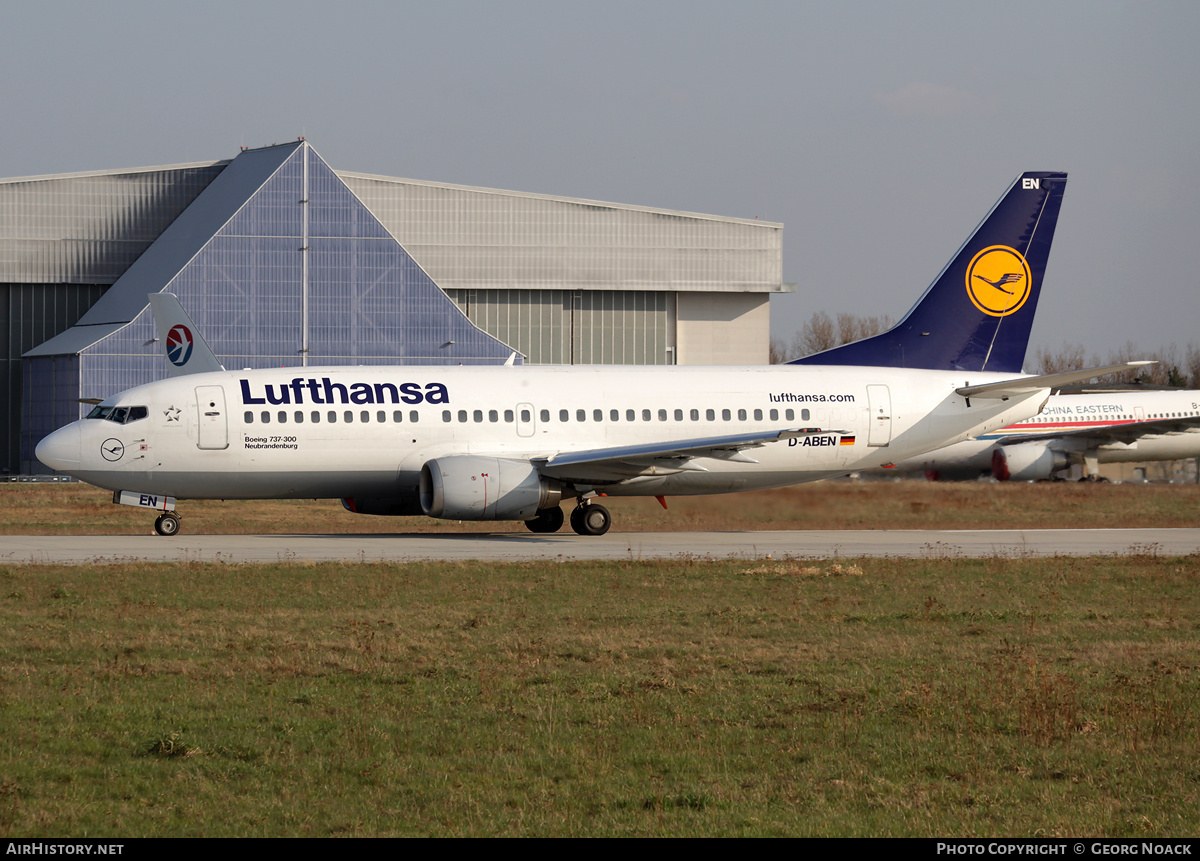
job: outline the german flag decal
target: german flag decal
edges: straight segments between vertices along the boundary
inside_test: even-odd
[[[839,444],[844,446],[847,445],[851,445],[851,446],[855,444],[855,436],[841,436]]]

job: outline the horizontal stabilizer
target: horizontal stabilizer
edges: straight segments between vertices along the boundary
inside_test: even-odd
[[[1047,375],[1035,376],[957,388],[956,393],[967,398],[985,398],[1002,399],[1029,394],[1042,389],[1050,389],[1091,379],[1096,377],[1155,364],[1155,361],[1134,361],[1124,363]]]

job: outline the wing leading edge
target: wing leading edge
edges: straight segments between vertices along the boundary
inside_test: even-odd
[[[745,454],[743,450],[785,440],[824,434],[849,434],[848,431],[814,428],[799,428],[779,431],[748,433],[622,446],[573,452],[562,452],[530,460],[543,475],[561,480],[592,482],[617,482],[640,476],[669,475],[687,471],[707,471],[706,467],[694,461],[706,458],[748,463],[758,462]]]
[[[1043,441],[1067,438],[1093,440],[1099,444],[1112,442],[1130,444],[1147,437],[1200,432],[1200,416],[1187,416],[1177,418],[1136,421],[1102,427],[1070,430],[1048,431],[1042,433],[1022,434],[1012,434],[996,440],[1000,445],[1009,446],[1026,442]]]

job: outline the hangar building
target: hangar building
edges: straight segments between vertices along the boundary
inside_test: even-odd
[[[631,364],[766,364],[770,294],[783,291],[781,224],[335,171],[303,139],[289,144],[244,150],[234,160],[0,180],[0,468],[16,474],[45,471],[32,456],[37,442],[50,431],[80,416],[81,400],[96,399],[166,375],[146,296],[161,291],[176,293],[225,367],[398,363],[501,363],[515,351],[527,362]]]

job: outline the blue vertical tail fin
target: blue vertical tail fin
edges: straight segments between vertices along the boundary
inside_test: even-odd
[[[913,308],[890,331],[796,360],[792,364],[853,365],[1021,373],[1037,303],[1068,175],[1056,172],[1027,172],[1020,175]]]

